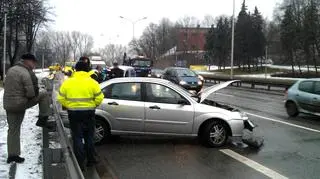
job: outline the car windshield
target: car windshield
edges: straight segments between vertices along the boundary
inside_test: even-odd
[[[133,64],[133,66],[150,67],[151,65],[151,61],[147,60],[135,60]]]
[[[164,71],[160,69],[152,69],[152,72],[155,73],[160,74],[164,73]]]
[[[188,69],[180,69],[176,70],[178,76],[181,77],[195,77],[196,75],[194,72]]]

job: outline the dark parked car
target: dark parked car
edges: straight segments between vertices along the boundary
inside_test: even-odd
[[[188,90],[194,90],[198,93],[202,88],[203,87],[203,83],[202,81],[196,73],[191,70],[187,68],[177,67],[170,67],[165,69],[162,79],[166,79],[174,83],[178,84],[184,88]]]
[[[161,78],[164,72],[163,70],[159,69],[152,69],[151,72],[151,77],[157,78]]]

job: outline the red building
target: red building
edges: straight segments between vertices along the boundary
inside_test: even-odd
[[[164,68],[170,66],[179,66],[188,67],[191,65],[208,65],[204,58],[205,50],[206,39],[206,35],[211,28],[202,28],[198,26],[194,28],[178,28],[177,31],[178,41],[175,47],[170,50],[164,54],[155,62],[155,66],[160,68]]]
[[[208,28],[202,28],[198,27],[196,28],[180,28],[176,31],[178,31],[178,38],[177,51],[204,51],[205,49],[206,39],[206,35],[209,30]]]

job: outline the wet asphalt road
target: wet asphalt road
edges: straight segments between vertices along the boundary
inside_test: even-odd
[[[256,116],[249,115],[249,118],[258,126],[254,132],[256,136],[262,136],[264,139],[264,145],[259,150],[248,147],[244,145],[234,145],[231,140],[224,148],[206,148],[200,145],[196,139],[182,138],[154,137],[123,137],[112,143],[97,147],[98,152],[103,162],[111,172],[115,178],[131,179],[132,178],[142,179],[146,178],[182,178],[186,179],[201,178],[233,178],[258,179],[268,178],[266,175],[226,155],[219,150],[224,149],[229,149],[278,173],[288,178],[301,179],[316,179],[320,178],[320,133],[316,131],[310,131],[309,128],[320,130],[320,121],[319,117],[301,115],[296,118],[288,118],[283,105],[284,97],[281,93],[277,94],[272,94],[261,91],[253,91],[248,89],[236,88],[231,87],[220,91],[216,94],[209,97],[222,102],[232,104],[246,112]],[[289,124],[295,124],[295,127]]]

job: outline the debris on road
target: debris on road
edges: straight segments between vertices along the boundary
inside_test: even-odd
[[[259,148],[263,145],[264,141],[264,139],[262,137],[256,136],[252,132],[248,130],[244,130],[242,139],[243,143],[247,144],[249,146],[255,148]]]

